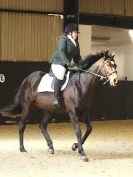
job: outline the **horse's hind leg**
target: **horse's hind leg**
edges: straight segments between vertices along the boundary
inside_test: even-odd
[[[23,136],[26,126],[26,121],[27,120],[23,119],[19,121],[19,133],[20,147],[20,151],[23,152],[27,152],[24,147]]]
[[[88,114],[84,115],[84,116],[83,120],[86,126],[86,131],[81,140],[83,145],[84,143],[88,137],[92,130],[92,127],[90,119],[89,114]],[[78,148],[78,144],[76,143],[75,142],[72,146],[72,150],[74,150],[74,151]]]
[[[26,123],[28,114],[28,106],[24,109],[23,110],[22,117],[20,121],[19,122],[19,135],[20,147],[20,151],[23,152],[27,152],[24,147],[24,132],[26,127]]]
[[[45,112],[43,112],[43,115],[41,120],[39,126],[43,135],[47,142],[48,147],[49,147],[48,151],[50,154],[54,154],[53,142],[52,141],[47,131],[47,125],[50,118],[50,114]]]

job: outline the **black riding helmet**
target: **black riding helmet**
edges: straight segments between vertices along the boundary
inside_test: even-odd
[[[78,26],[76,24],[72,23],[71,23],[65,26],[65,33],[68,34],[74,31],[80,32],[78,30]]]

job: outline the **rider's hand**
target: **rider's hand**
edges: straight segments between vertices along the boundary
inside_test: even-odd
[[[68,67],[68,70],[71,70],[76,71],[80,69],[75,65],[71,65],[71,67]]]
[[[66,63],[64,66],[67,70],[68,66]]]
[[[70,68],[72,68],[76,65],[73,63],[69,63],[68,66]]]

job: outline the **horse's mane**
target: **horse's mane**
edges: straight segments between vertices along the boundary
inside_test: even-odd
[[[77,66],[82,70],[77,70],[75,72],[73,71],[70,76],[72,81],[73,80],[80,74],[78,73],[84,72],[83,70],[85,70],[89,68],[95,63],[102,58],[106,59],[104,60],[109,59],[114,60],[113,57],[114,59],[114,55],[110,54],[108,50],[104,50],[106,51],[102,51],[98,53],[94,54],[89,54],[84,57],[78,64]]]
[[[83,59],[83,60],[80,61],[79,66],[83,69],[88,69],[90,67],[96,62],[103,57],[104,57],[104,53],[102,52],[99,53],[86,55]]]
[[[76,79],[74,78],[77,78],[80,72],[81,73],[83,68],[83,70],[85,70],[89,68],[96,62],[100,59],[105,56],[105,53],[104,52],[100,52],[100,53],[93,54],[89,54],[84,57],[78,64],[78,68],[82,69],[81,70],[73,71],[70,76],[70,77],[72,81]]]
[[[112,58],[114,58],[114,54],[112,54],[107,50],[103,51],[99,52],[100,53],[86,55],[83,59],[83,61],[82,59],[79,63],[79,67],[83,69],[88,69],[90,67],[99,60],[104,57],[105,61],[107,59],[115,60]]]

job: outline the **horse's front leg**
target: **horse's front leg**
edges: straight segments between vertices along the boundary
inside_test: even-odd
[[[69,115],[73,123],[75,129],[75,133],[77,138],[78,146],[78,151],[82,160],[84,161],[88,161],[88,159],[86,155],[82,146],[82,134],[80,126],[78,119],[78,116],[77,118],[76,113],[70,112]]]
[[[86,131],[82,138],[82,144],[84,144],[84,143],[90,134],[92,130],[92,127],[89,114],[88,113],[84,115],[83,118],[83,122],[85,123],[86,127]],[[78,148],[78,144],[76,143],[75,142],[72,146],[72,150],[74,151]]]

